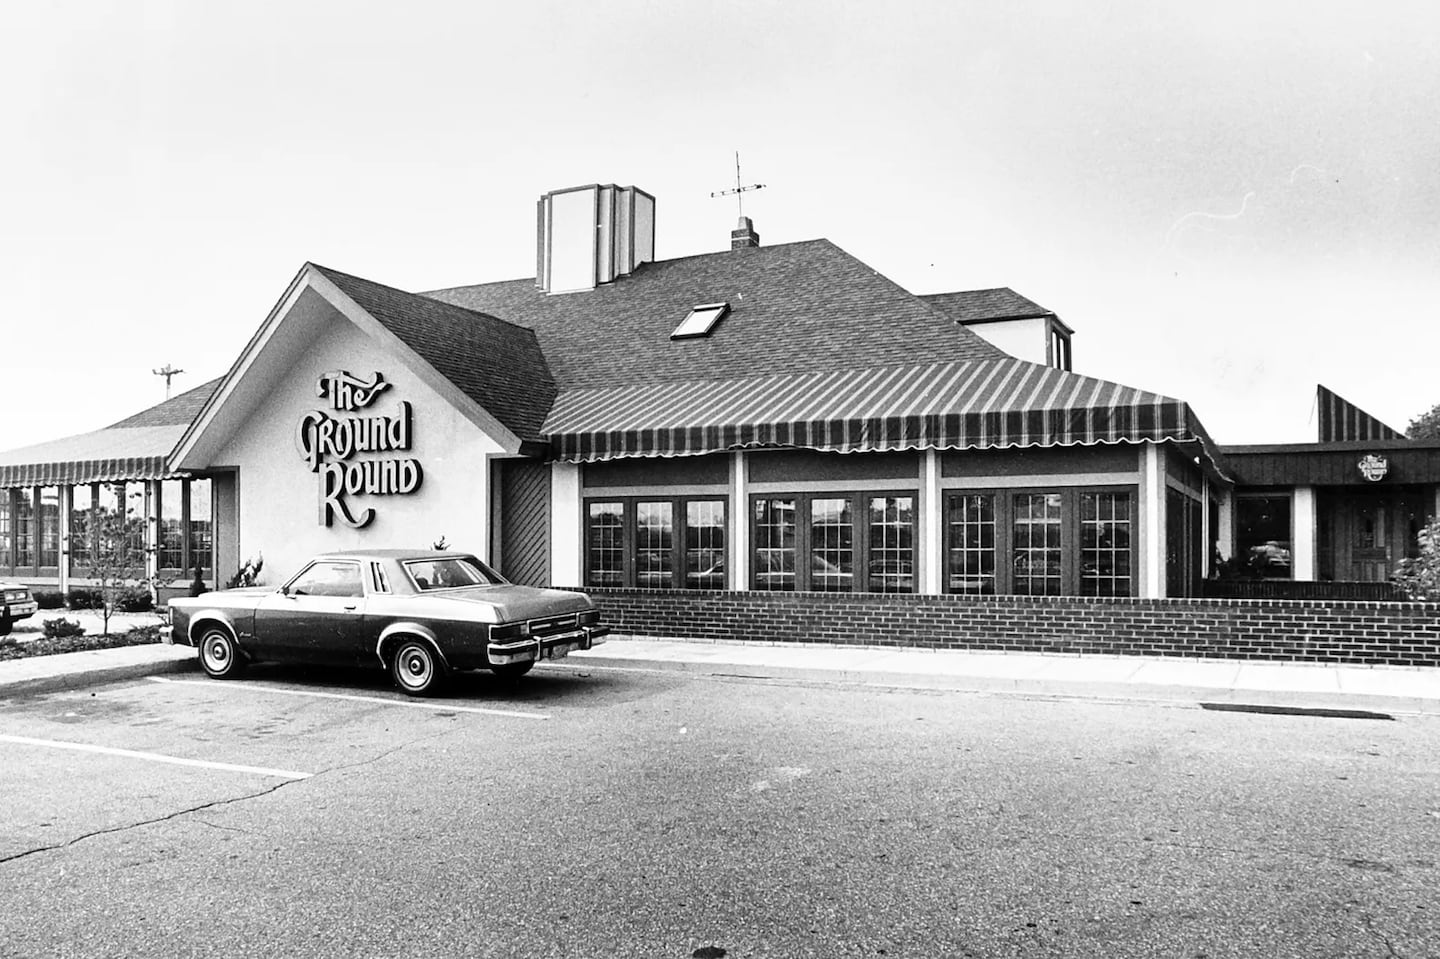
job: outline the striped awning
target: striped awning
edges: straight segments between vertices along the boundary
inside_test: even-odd
[[[557,459],[590,463],[620,457],[693,455],[741,448],[794,447],[840,452],[1057,446],[1149,442],[1200,442],[1217,470],[1221,457],[1186,402],[1017,359],[1003,359],[594,389],[561,392],[543,428]]]
[[[0,453],[0,487],[46,486],[131,480],[151,480],[187,475],[167,469],[166,459],[185,429],[184,424],[146,427],[111,428],[52,441],[26,448]]]

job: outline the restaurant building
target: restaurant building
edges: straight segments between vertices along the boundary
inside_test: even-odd
[[[1409,442],[1336,397],[1324,413],[1319,442],[1298,447],[1218,447],[1185,401],[1086,376],[1072,369],[1072,330],[1053,313],[1006,288],[916,296],[825,239],[763,247],[750,219],[742,218],[725,251],[655,261],[656,199],[632,186],[593,185],[552,192],[539,200],[536,277],[413,294],[314,264],[304,265],[224,377],[98,431],[0,455],[0,576],[62,591],[91,581],[97,523],[121,515],[146,553],[149,572],[182,588],[193,576],[222,585],[247,558],[264,555],[267,582],[278,582],[316,551],[364,546],[449,544],[484,556],[517,582],[679,596],[823,594],[1134,599],[1201,596],[1223,572],[1280,582],[1385,581],[1415,544],[1415,530],[1440,507],[1440,446]]]

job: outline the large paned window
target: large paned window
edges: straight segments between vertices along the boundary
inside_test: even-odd
[[[1128,489],[1067,489],[1063,490],[1008,490],[949,492],[944,499],[944,587],[947,592],[973,594],[1128,596],[1134,593],[1134,494]]]
[[[752,498],[753,589],[770,591],[914,592],[915,496],[908,494],[855,493],[761,495]]]
[[[1080,496],[1080,593],[1087,596],[1123,597],[1132,595],[1132,523],[1129,494],[1122,492],[1082,492]]]
[[[13,498],[12,491],[8,489],[0,488],[0,571],[9,572],[13,566],[12,502]]]
[[[992,594],[996,593],[996,519],[994,494],[967,494],[949,496],[946,507],[947,558],[946,589],[952,592],[972,594]]]
[[[184,483],[180,480],[167,480],[161,483],[159,518],[158,564],[161,569],[172,570],[184,570],[184,523],[183,519],[184,503],[183,491]]]
[[[96,492],[94,486],[90,484],[72,486],[71,493],[71,511],[69,529],[68,549],[72,571],[87,568],[93,565]]]
[[[1062,568],[1062,496],[1058,493],[1021,493],[1014,495],[1013,546],[1013,571],[1012,591],[1017,594],[1032,595],[1060,595],[1063,591]]]
[[[629,497],[586,500],[586,584],[592,586],[628,586],[646,588],[724,589],[726,582],[727,525],[725,500],[714,497]]]
[[[1266,578],[1290,579],[1292,574],[1291,541],[1291,497],[1287,492],[1268,495],[1241,495],[1236,498],[1236,521],[1237,557],[1253,574]]]
[[[59,487],[41,487],[39,494],[38,566],[48,574],[53,575],[58,572],[60,548],[60,508]]]
[[[185,514],[189,537],[189,553],[185,568],[192,573],[196,565],[200,565],[202,576],[210,577],[214,568],[214,529],[211,479],[197,478],[187,482],[188,499]]]
[[[14,551],[14,565],[17,570],[34,570],[36,558],[36,527],[33,488],[26,487],[16,490],[14,501],[14,516],[13,520],[15,544]]]

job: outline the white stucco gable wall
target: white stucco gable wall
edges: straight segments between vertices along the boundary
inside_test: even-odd
[[[209,459],[213,466],[238,468],[239,554],[243,559],[261,553],[265,557],[264,584],[279,584],[316,552],[341,549],[391,547],[427,547],[443,536],[453,549],[487,556],[490,534],[489,457],[502,452],[502,446],[368,334],[337,312],[286,370],[268,375],[267,394]],[[352,529],[337,518],[329,527],[320,524],[320,477],[310,470],[295,443],[296,426],[307,411],[322,410],[333,416],[395,416],[402,400],[412,405],[411,446],[409,451],[355,454],[349,461],[414,457],[424,469],[422,485],[412,494],[346,496],[356,516],[368,507],[376,511],[373,521],[363,529]],[[365,380],[378,371],[390,385],[367,408],[351,413],[336,411],[316,391],[321,375],[336,370],[347,371]]]

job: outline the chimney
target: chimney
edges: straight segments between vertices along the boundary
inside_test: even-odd
[[[545,193],[538,201],[537,262],[536,286],[549,294],[593,290],[596,286],[629,274],[640,265],[654,260],[655,236],[655,197],[632,186],[593,184]]]
[[[745,216],[740,216],[737,228],[731,234],[732,250],[756,247],[760,247],[760,236],[754,229],[751,219]]]

